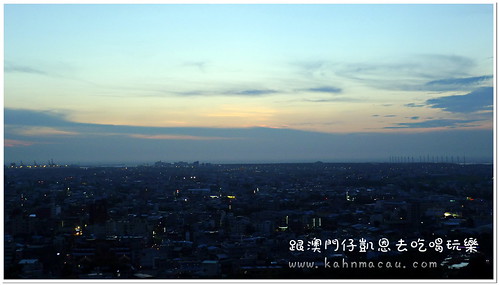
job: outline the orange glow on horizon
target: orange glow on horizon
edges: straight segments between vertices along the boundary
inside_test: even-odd
[[[26,146],[30,146],[36,143],[33,142],[23,141],[18,140],[6,139],[4,141],[4,146],[7,147],[13,147]]]

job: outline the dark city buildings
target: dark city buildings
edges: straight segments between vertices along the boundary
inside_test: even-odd
[[[155,163],[151,166],[124,167],[32,166],[6,166],[4,192],[4,269],[6,279],[129,278],[280,278],[360,279],[369,278],[489,279],[493,277],[493,165],[443,163],[410,163],[341,163],[257,164]]]

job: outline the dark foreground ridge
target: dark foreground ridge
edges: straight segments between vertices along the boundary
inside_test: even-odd
[[[493,166],[446,163],[379,163],[238,164],[156,163],[152,166],[126,167],[86,167],[68,166],[46,167],[5,167],[4,203],[5,213],[5,278],[59,279],[80,278],[190,278],[341,279],[441,279],[446,278],[469,279],[493,279]]]

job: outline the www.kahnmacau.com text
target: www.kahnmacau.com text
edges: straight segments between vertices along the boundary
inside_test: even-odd
[[[289,262],[288,263],[289,268],[304,269],[316,269],[320,268],[331,269],[357,269],[355,268],[364,269],[404,269],[408,268],[419,269],[428,269],[437,268],[438,264],[437,262],[415,261],[406,265],[401,262],[383,261],[346,261],[344,258],[340,261],[329,261],[327,257],[325,257],[324,262],[313,262],[315,261],[307,262],[308,261],[300,262],[297,261]]]

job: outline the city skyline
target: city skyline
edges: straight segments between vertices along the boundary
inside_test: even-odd
[[[4,75],[4,162],[56,160],[65,163],[126,163],[154,161],[259,162],[309,162],[318,161],[343,162],[386,161],[393,156],[415,157],[426,156],[465,157],[471,162],[493,162],[493,38],[493,4],[374,4],[349,5],[331,4],[176,5],[172,4],[149,5],[21,5],[5,4]]]

